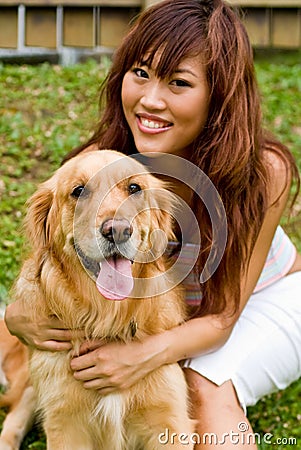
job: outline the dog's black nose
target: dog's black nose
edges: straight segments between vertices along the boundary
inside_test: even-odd
[[[105,238],[111,242],[120,243],[126,242],[131,236],[133,231],[130,223],[125,219],[108,219],[101,225],[100,232]]]

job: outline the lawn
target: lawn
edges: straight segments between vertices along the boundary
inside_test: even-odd
[[[22,256],[23,243],[21,226],[25,211],[25,202],[40,181],[44,180],[58,167],[63,156],[71,149],[85,140],[90,134],[97,119],[97,99],[99,86],[103,76],[103,69],[92,60],[84,64],[66,68],[45,64],[37,66],[18,66],[0,65],[0,84],[1,88],[0,107],[0,213],[1,217],[0,240],[0,304],[9,302],[9,291],[19,269]],[[294,154],[301,172],[301,55],[281,55],[274,57],[261,57],[256,60],[256,68],[263,101],[264,119],[267,127],[271,130],[288,145]],[[255,430],[261,437],[262,441],[260,448],[292,449],[301,448],[301,410],[300,406],[301,390],[301,380],[284,392],[272,395],[259,402],[256,406],[249,409],[249,418]],[[301,252],[301,202],[299,197],[296,203],[289,223],[285,217],[282,224],[290,233],[297,247]],[[27,436],[22,449],[45,449],[43,434],[36,429]],[[292,438],[298,439],[299,443],[291,442]],[[2,410],[0,420],[5,415]]]

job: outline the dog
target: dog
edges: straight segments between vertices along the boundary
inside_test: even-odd
[[[14,290],[14,297],[25,303],[34,320],[51,315],[59,318],[69,330],[74,330],[73,351],[77,351],[83,340],[76,331],[84,329],[86,339],[127,342],[162,332],[180,324],[185,320],[185,305],[181,289],[177,288],[172,278],[172,269],[164,254],[167,241],[174,238],[172,230],[172,215],[176,202],[175,197],[160,180],[152,175],[136,160],[113,150],[84,152],[68,161],[47,181],[41,185],[29,201],[25,227],[32,252],[24,264]],[[158,438],[166,429],[174,435],[173,442],[163,445],[165,449],[181,449],[182,445],[178,437],[182,433],[193,433],[194,423],[189,416],[188,392],[183,372],[178,364],[167,364],[152,372],[127,390],[105,395],[96,390],[87,390],[74,377],[70,367],[71,352],[50,352],[34,349],[30,356],[31,379],[37,398],[38,408],[46,435],[48,450],[156,450],[163,447]]]
[[[34,392],[29,380],[29,369],[28,365],[29,359],[28,348],[15,337],[10,334],[5,324],[4,320],[0,319],[0,382],[2,394],[0,396],[0,407],[8,408],[8,412],[4,421],[0,438],[0,450],[18,450],[24,437],[31,427],[34,421],[35,401],[35,397]]]

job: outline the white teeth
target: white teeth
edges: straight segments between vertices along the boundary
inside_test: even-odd
[[[141,117],[141,122],[143,126],[153,129],[164,128],[165,126],[164,124],[152,121],[142,118]]]

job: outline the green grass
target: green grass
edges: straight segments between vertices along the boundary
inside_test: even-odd
[[[97,119],[97,107],[98,89],[103,72],[95,62],[91,61],[84,64],[66,68],[45,64],[37,66],[18,66],[0,65],[0,83],[1,87],[0,108],[0,214],[1,218],[0,237],[0,303],[6,303],[9,299],[9,291],[21,264],[23,243],[21,225],[26,208],[25,203],[40,181],[44,180],[58,167],[63,156],[71,149],[85,140],[93,128]],[[293,152],[301,171],[301,59],[299,54],[257,59],[256,68],[263,99],[264,114],[266,126],[287,144]],[[249,418],[256,432],[263,436],[267,433],[273,434],[272,445],[278,449],[294,449],[301,448],[300,404],[301,382],[299,381],[283,392],[274,394],[260,401],[256,406],[249,409]],[[283,221],[284,226],[290,233],[297,247],[301,252],[301,202],[299,197],[294,209],[290,223]],[[23,450],[32,449],[40,450],[45,449],[43,434],[36,428],[27,437],[23,445]],[[298,445],[276,444],[276,439],[298,438]],[[262,443],[259,448],[264,449],[270,448],[272,444]],[[0,423],[5,413],[0,411]]]
[[[45,179],[58,167],[63,156],[74,147],[80,144],[90,133],[97,119],[97,93],[103,71],[92,61],[82,66],[67,68],[45,64],[38,66],[0,66],[0,83],[1,87],[0,108],[0,154],[1,158],[0,175],[0,210],[1,220],[0,243],[0,300],[7,301],[9,289],[20,264],[22,245],[20,226],[25,210],[25,201],[36,188],[37,183]]]

